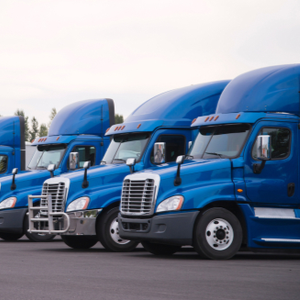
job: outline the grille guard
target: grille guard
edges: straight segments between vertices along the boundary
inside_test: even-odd
[[[38,195],[34,196],[29,194],[28,199],[28,203],[29,227],[28,232],[33,233],[59,234],[64,233],[68,231],[70,227],[70,216],[63,212],[53,212],[52,209],[52,199],[51,195]],[[65,218],[66,222],[66,225],[64,229],[60,230],[55,230],[54,227],[53,217],[60,217],[60,216]],[[47,200],[48,204],[48,206],[33,206],[33,199],[43,199]],[[48,230],[43,229],[37,229],[35,228],[35,224],[39,222],[48,222]],[[42,211],[40,210],[47,211],[47,217],[34,216],[34,211]]]

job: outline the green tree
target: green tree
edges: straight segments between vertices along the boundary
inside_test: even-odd
[[[25,141],[29,141],[30,136],[29,135],[29,130],[28,117],[29,116],[25,117],[25,114],[23,110],[17,109],[15,113],[16,116],[23,116],[24,118],[25,124],[24,128],[25,126],[24,130],[25,128]]]
[[[56,115],[57,113],[57,112],[56,108],[52,108],[51,113],[49,117],[50,118],[50,122],[48,124],[48,128],[50,128],[52,121]]]
[[[35,139],[38,136],[39,130],[38,122],[34,116],[31,121],[30,139],[31,141]]]
[[[46,124],[44,123],[43,122],[40,126],[39,131],[39,137],[47,136],[48,134],[48,129]]]
[[[115,114],[115,122],[116,124],[120,124],[124,122],[124,120],[123,115],[119,114],[121,115],[117,114]]]

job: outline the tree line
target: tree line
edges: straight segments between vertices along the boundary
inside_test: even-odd
[[[34,117],[32,117],[31,122],[31,126],[29,126],[29,117],[24,115],[25,114],[24,110],[18,109],[16,110],[15,115],[18,116],[22,116],[24,117],[25,125],[25,141],[32,141],[37,137],[47,136],[48,135],[48,131],[52,122],[52,121],[57,113],[57,112],[56,108],[52,108],[51,112],[49,116],[50,122],[49,120],[48,124],[43,123],[39,125],[37,119]],[[115,115],[115,124],[119,124],[124,122],[124,119],[122,115],[116,114]]]

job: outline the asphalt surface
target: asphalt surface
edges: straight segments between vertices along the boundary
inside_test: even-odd
[[[7,242],[0,239],[0,299],[73,299],[139,299],[200,299],[245,300],[249,299],[262,300],[288,299],[293,300],[300,299],[300,254],[257,254],[246,252],[241,252],[232,259],[227,261],[213,261],[200,259],[197,254],[188,248],[167,258],[153,256],[139,246],[134,252],[126,253],[109,253],[99,243],[89,250],[81,251],[70,249],[59,239],[46,243],[33,243],[23,238],[16,242]]]

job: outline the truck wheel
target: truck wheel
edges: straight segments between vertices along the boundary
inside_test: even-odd
[[[19,239],[23,236],[23,233],[18,234],[16,233],[8,233],[0,232],[0,238],[7,241],[15,241]]]
[[[97,228],[96,229],[98,238],[101,243],[107,250],[115,252],[126,252],[131,251],[136,248],[139,242],[128,240],[122,239],[119,235],[119,226],[117,217],[118,217],[119,208],[115,207],[102,215],[100,219],[97,224]]]
[[[24,232],[26,236],[30,241],[35,242],[47,242],[52,241],[55,237],[55,235],[46,234],[36,233],[32,233],[28,232],[29,225],[28,220],[28,216],[26,215],[24,219],[24,224],[23,229],[24,227]]]
[[[61,237],[64,243],[68,246],[74,249],[88,249],[94,246],[98,241],[98,240],[92,237],[84,236],[74,236],[62,235]]]
[[[229,211],[223,208],[213,208],[204,212],[197,221],[194,232],[194,247],[198,254],[204,258],[215,259],[219,260],[232,258],[237,252],[241,246],[243,233],[242,232],[242,228],[238,219]]]
[[[144,241],[145,242],[141,242],[142,246],[149,252],[156,255],[171,255],[180,250],[181,246],[168,245],[164,244],[160,244],[148,242]]]

